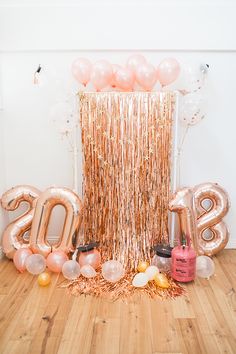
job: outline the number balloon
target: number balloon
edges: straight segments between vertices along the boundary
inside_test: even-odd
[[[189,188],[184,188],[176,192],[173,198],[169,204],[169,208],[171,212],[172,211],[177,212],[179,219],[180,226],[181,232],[186,236],[190,237],[191,240],[196,251],[198,247],[196,235],[196,216],[195,209],[193,203],[194,198],[193,197],[193,193],[191,189]],[[181,235],[182,238],[182,233]]]
[[[184,234],[190,237],[197,253],[203,255],[211,256],[217,253],[225,247],[228,241],[229,233],[226,225],[222,220],[228,211],[229,207],[229,203],[227,194],[225,190],[217,184],[211,183],[205,183],[196,186],[192,189],[186,188],[177,191],[173,199],[169,205],[169,209],[178,213],[181,229]],[[210,201],[210,207],[206,208],[204,205],[204,201]],[[210,231],[212,237],[206,237],[206,232]]]
[[[33,252],[42,254],[46,257],[51,251],[57,251],[59,250],[67,253],[74,250],[73,241],[73,237],[79,226],[81,221],[82,204],[78,196],[72,190],[65,188],[56,188],[52,187],[43,192],[39,198],[36,205],[35,215],[33,220],[30,237],[30,246]],[[57,205],[62,205],[66,211],[66,215],[63,230],[59,241],[56,245],[52,246],[46,241],[46,234],[52,210]]]
[[[10,189],[2,195],[1,202],[2,207],[6,210],[11,211],[18,209],[18,208],[22,202],[27,202],[29,206],[28,210],[26,211],[7,226],[3,233],[2,240],[2,246],[4,252],[8,258],[12,259],[16,250],[22,248],[29,248],[29,242],[24,239],[24,234],[30,229],[32,221],[34,214],[36,201],[39,196],[41,192],[37,189],[31,186],[25,185],[20,185]]]
[[[196,210],[197,212],[197,221],[196,223],[198,239],[198,246],[199,254],[210,256],[216,254],[226,246],[229,237],[229,233],[226,225],[222,219],[227,213],[229,208],[229,203],[228,196],[225,190],[217,184],[211,183],[205,183],[197,186],[193,189]],[[209,209],[204,208],[203,204],[204,200],[210,200],[211,204]],[[211,233],[211,237],[206,239],[204,236],[205,231],[209,229]]]

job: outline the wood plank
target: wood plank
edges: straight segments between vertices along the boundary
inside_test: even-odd
[[[8,354],[57,354],[133,354],[202,353],[207,354],[236,353],[236,250],[227,250],[214,257],[216,268],[215,275],[210,280],[198,279],[194,282],[186,285],[187,296],[168,301],[154,300],[138,297],[130,299],[125,303],[121,301],[113,302],[88,296],[75,297],[68,294],[66,290],[57,287],[63,278],[52,273],[52,282],[50,286],[45,288],[38,287],[37,278],[27,273],[18,274],[12,262],[6,259],[0,260],[0,353]]]

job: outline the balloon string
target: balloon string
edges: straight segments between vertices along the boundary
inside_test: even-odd
[[[181,184],[181,155],[183,150],[183,146],[187,136],[189,129],[190,125],[188,123],[187,125],[184,132],[182,139],[178,148],[178,182],[180,186]]]

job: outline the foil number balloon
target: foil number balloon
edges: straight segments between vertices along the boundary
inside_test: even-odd
[[[225,190],[217,184],[211,183],[205,183],[196,186],[192,189],[186,188],[177,191],[172,201],[170,202],[169,209],[178,213],[180,222],[180,227],[183,233],[189,235],[198,254],[210,256],[216,254],[225,247],[228,241],[229,233],[226,225],[222,220],[228,211],[229,207],[229,203],[227,194]],[[208,208],[204,206],[204,201],[210,201],[210,207]],[[210,230],[210,237],[206,237],[206,232]]]
[[[28,210],[18,217],[12,222],[7,226],[3,233],[2,239],[2,243],[3,251],[8,258],[12,259],[16,250],[22,248],[28,248],[29,244],[24,238],[24,233],[30,229],[34,213],[36,202],[41,192],[37,189],[31,186],[25,185],[19,185],[9,190],[2,195],[1,202],[2,207],[6,210],[10,211],[17,210],[22,202],[27,202],[29,206]]]
[[[67,253],[74,250],[73,243],[73,237],[81,222],[81,217],[82,203],[77,195],[69,189],[65,188],[57,188],[51,187],[42,193],[37,202],[35,212],[34,219],[33,219],[30,237],[30,246],[34,253],[39,253],[46,256],[52,251],[62,251]],[[51,246],[46,239],[46,234],[52,210],[56,205],[62,205],[66,211],[66,216],[62,233],[58,244]]]

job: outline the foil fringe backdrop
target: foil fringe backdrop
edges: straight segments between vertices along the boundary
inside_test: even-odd
[[[85,243],[94,240],[100,241],[103,259],[119,259],[128,271],[135,269],[140,259],[150,260],[152,246],[157,243],[169,241],[168,230],[168,206],[170,187],[170,183],[172,132],[172,115],[174,104],[174,95],[170,93],[150,92],[146,93],[142,92],[123,93],[119,92],[102,92],[98,93],[79,93],[79,103],[83,154],[83,196],[84,204],[83,233]]]

